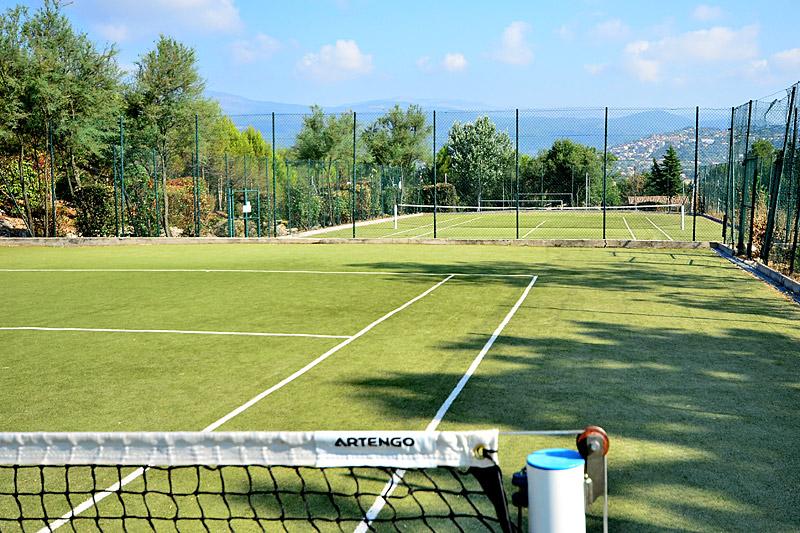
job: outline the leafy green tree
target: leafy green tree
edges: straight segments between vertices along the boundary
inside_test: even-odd
[[[362,137],[367,150],[374,162],[380,165],[399,167],[406,173],[413,171],[415,165],[431,159],[427,145],[432,129],[426,122],[425,114],[419,106],[411,105],[404,111],[396,104],[392,109],[377,119],[363,132]]]
[[[261,132],[257,130],[252,126],[249,126],[242,132],[242,136],[245,142],[250,146],[252,154],[257,158],[261,159],[265,159],[270,152],[271,149],[269,144],[264,139]]]
[[[325,163],[328,168],[336,161],[349,161],[352,157],[352,141],[353,119],[352,113],[347,112],[340,115],[326,115],[320,106],[311,106],[311,114],[303,117],[303,125],[295,140],[293,151],[294,159],[306,161],[320,161]]]
[[[512,142],[506,133],[498,131],[495,125],[487,116],[478,118],[475,122],[463,124],[457,123],[451,128],[446,145],[449,158],[449,170],[448,181],[454,185],[460,199],[469,203],[479,203],[482,199],[498,195],[501,191],[503,178],[509,178],[512,168],[514,153]]]
[[[167,190],[167,174],[176,167],[186,169],[186,156],[193,151],[193,131],[195,114],[203,113],[203,123],[210,123],[219,113],[219,107],[203,98],[205,83],[198,72],[195,50],[163,35],[157,41],[154,49],[144,54],[139,60],[131,89],[128,95],[128,114],[134,122],[139,133],[142,137],[141,142],[157,147],[160,160],[162,190]],[[169,195],[164,193],[162,214],[167,236],[171,235],[169,223]]]
[[[56,215],[49,212],[50,202],[46,201],[52,176],[60,189],[63,184],[67,197],[72,199],[84,175],[97,174],[106,154],[107,143],[113,132],[113,124],[108,118],[117,115],[120,108],[120,76],[114,46],[99,51],[86,35],[75,31],[63,13],[59,0],[45,0],[42,7],[32,14],[22,6],[7,10],[0,19],[0,122],[0,153],[16,155],[19,197],[11,201],[33,234],[47,234]],[[1,187],[5,198],[10,197],[9,173],[5,172]],[[32,182],[23,178],[29,165],[37,177]],[[51,158],[48,143],[52,137],[55,158]]]

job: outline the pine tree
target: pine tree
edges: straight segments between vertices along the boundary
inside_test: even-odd
[[[681,189],[682,184],[681,177],[682,169],[680,159],[676,151],[673,146],[669,146],[661,167],[663,174],[663,183],[662,194],[671,197],[676,196]]]

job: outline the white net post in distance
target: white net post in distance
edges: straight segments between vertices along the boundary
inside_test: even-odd
[[[0,433],[0,531],[91,530],[352,530],[365,522],[369,510],[379,501],[380,512],[365,523],[369,530],[403,529],[513,531],[497,458],[498,430],[459,432],[385,431],[253,432],[224,433]],[[395,480],[390,491],[385,490],[388,480]]]

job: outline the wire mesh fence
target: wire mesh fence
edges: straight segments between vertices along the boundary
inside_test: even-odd
[[[198,124],[170,154],[142,143],[126,145],[123,130],[114,150],[116,229],[118,235],[214,235],[222,237],[278,237],[287,236],[398,238],[697,240],[722,240],[747,257],[759,257],[789,271],[796,269],[800,155],[798,151],[796,85],[783,92],[733,108],[605,108],[514,110],[425,110],[417,106],[384,111],[329,114],[315,107],[305,114],[236,115],[216,129]]]

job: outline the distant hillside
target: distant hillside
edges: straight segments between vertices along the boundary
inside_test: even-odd
[[[350,111],[365,113],[382,113],[395,105],[399,105],[404,108],[415,103],[426,110],[435,110],[447,111],[477,109],[486,110],[492,110],[492,107],[481,103],[456,100],[424,99],[385,99],[356,102],[333,106],[322,106],[327,113],[340,113]],[[233,115],[256,114],[268,114],[274,112],[278,114],[287,114],[308,113],[312,104],[293,104],[270,101],[255,100],[228,93],[213,91],[206,91],[207,96],[217,100],[226,114]]]

